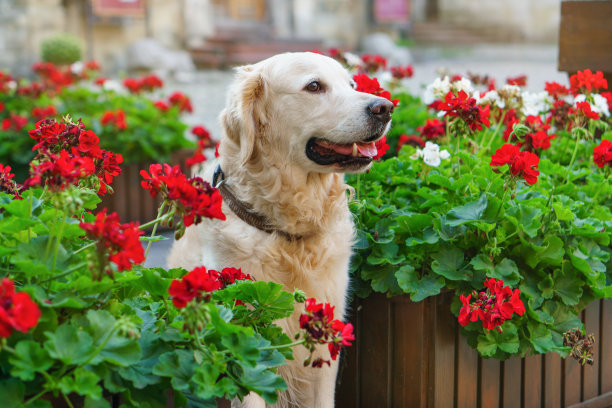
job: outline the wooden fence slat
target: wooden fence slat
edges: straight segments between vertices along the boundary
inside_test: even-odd
[[[541,355],[532,355],[524,358],[524,368],[523,387],[524,393],[523,397],[524,399],[523,407],[540,407],[542,398],[542,360]]]
[[[435,338],[434,371],[434,388],[433,407],[438,408],[454,408],[455,343],[457,322],[449,311],[451,296],[440,295],[436,301],[435,320],[436,333]]]
[[[363,327],[360,333],[362,338],[360,350],[361,354],[359,361],[360,369],[360,401],[362,407],[388,407],[389,399],[387,384],[389,380],[388,375],[388,362],[389,344],[388,340],[389,324],[389,315],[388,311],[389,305],[385,298],[381,296],[372,296],[364,300],[362,315],[363,322],[368,322],[367,327]]]
[[[409,302],[393,302],[394,311],[393,315],[394,337],[392,346],[394,351],[392,378],[392,407],[412,407],[416,408],[425,407],[425,398],[426,366],[424,347],[424,302],[415,303]]]
[[[135,165],[127,167],[128,181],[128,189],[126,193],[129,198],[129,202],[127,203],[129,218],[131,220],[137,220],[141,218],[148,218],[150,214],[143,214],[141,211],[141,202],[143,198],[144,189],[140,185],[139,166]]]
[[[544,400],[544,408],[556,408],[561,406],[561,357],[555,353],[549,353],[544,356],[545,374],[545,378],[543,386]]]
[[[599,346],[601,351],[600,364],[601,394],[612,392],[612,299],[607,299],[602,301],[601,310],[601,319],[602,323]]]
[[[594,364],[592,365],[587,364],[583,366],[583,385],[582,400],[589,400],[599,395],[599,369],[600,359],[598,348],[599,350],[600,328],[600,301],[592,301],[587,307],[584,314],[585,316],[585,332],[587,335],[593,333],[596,340],[593,352],[593,358]]]
[[[504,361],[503,380],[503,408],[520,408],[522,397],[521,395],[522,359],[514,357]]]
[[[344,349],[341,354],[339,371],[337,379],[336,396],[336,406],[350,408],[359,408],[358,394],[359,386],[359,373],[358,356],[362,353],[360,352],[361,342],[361,330],[360,317],[362,300],[356,299],[351,305],[352,309],[348,311],[349,321],[354,325],[355,340],[352,346]]]
[[[481,359],[480,394],[480,402],[479,407],[484,408],[500,406],[500,361],[493,359]]]
[[[581,366],[577,361],[570,357],[569,357],[564,360],[564,385],[563,387],[565,396],[564,401],[564,406],[575,404],[581,401]]]
[[[458,337],[457,376],[457,408],[473,408],[477,406],[478,386],[478,355],[477,351],[470,347],[467,343],[466,339],[457,332]]]

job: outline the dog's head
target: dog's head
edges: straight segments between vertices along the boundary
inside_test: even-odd
[[[300,167],[307,172],[359,172],[368,169],[376,153],[375,142],[383,136],[390,127],[393,104],[385,99],[355,90],[355,84],[348,72],[336,60],[314,53],[283,53],[256,64],[238,68],[236,79],[229,92],[228,103],[220,118],[228,140],[222,144],[222,154],[229,154],[242,165],[274,154],[274,162],[287,162]]]

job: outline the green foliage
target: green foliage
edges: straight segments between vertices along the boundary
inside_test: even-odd
[[[42,41],[41,46],[41,55],[43,61],[61,65],[62,64],[71,64],[81,60],[82,48],[79,38],[73,35],[66,33],[59,33],[61,34],[56,34]]]
[[[35,189],[24,193],[23,200],[13,200],[11,196],[0,192],[0,275],[14,280],[18,291],[28,293],[42,313],[37,325],[26,333],[15,332],[0,342],[0,398],[4,407],[22,407],[26,402],[33,407],[51,407],[43,396],[60,399],[78,396],[83,399],[85,407],[110,407],[107,397],[111,394],[121,394],[124,407],[164,407],[161,397],[172,388],[177,406],[216,406],[216,398],[242,398],[250,392],[257,392],[270,404],[276,403],[278,391],[286,389],[286,384],[276,371],[292,356],[291,341],[274,322],[291,315],[294,309],[294,294],[282,290],[282,285],[270,282],[244,281],[215,292],[213,299],[200,305],[205,321],[201,331],[186,331],[186,315],[169,302],[168,289],[172,281],[187,273],[182,269],[149,269],[136,265],[132,269],[94,279],[89,261],[97,251],[78,226],[73,230],[72,218],[90,220],[94,217],[81,207],[72,213],[55,206],[52,192]]]
[[[414,302],[439,294],[443,287],[455,291],[456,296],[482,290],[485,278],[500,279],[513,288],[519,288],[527,311],[522,317],[516,316],[502,325],[503,333],[485,330],[479,322],[470,323],[462,331],[483,356],[504,359],[511,356],[552,351],[564,352],[561,335],[565,330],[582,326],[577,315],[593,298],[611,297],[612,273],[612,186],[604,171],[592,162],[593,147],[600,142],[585,138],[578,141],[568,131],[558,131],[551,148],[540,153],[540,175],[536,184],[530,186],[519,180],[515,191],[508,183],[507,169],[490,167],[490,156],[504,143],[493,122],[492,127],[471,135],[447,136],[437,143],[451,152],[451,159],[442,161],[439,167],[429,167],[420,159],[412,159],[415,148],[406,146],[396,155],[375,163],[368,173],[349,176],[348,181],[356,189],[356,197],[350,204],[358,230],[351,270],[356,295],[366,296],[373,291],[393,296],[407,293]],[[401,95],[402,102],[393,115],[394,126],[390,134],[411,133],[428,118],[427,109],[417,98]],[[572,170],[568,168],[575,145],[578,152]],[[456,298],[453,311],[458,314],[460,304]],[[601,136],[612,140],[612,131]]]

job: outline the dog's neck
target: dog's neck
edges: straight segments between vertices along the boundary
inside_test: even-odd
[[[221,165],[224,171],[227,185],[231,188],[238,199],[269,220],[276,229],[296,236],[307,237],[315,236],[321,231],[328,231],[330,220],[337,219],[339,212],[346,212],[346,187],[342,173],[307,173],[300,169],[286,164],[268,167],[249,164],[239,167],[231,165],[231,160],[222,160]]]

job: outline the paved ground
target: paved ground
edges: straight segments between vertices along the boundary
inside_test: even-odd
[[[532,91],[542,91],[546,81],[555,81],[568,85],[568,75],[557,70],[558,49],[556,45],[502,44],[450,47],[416,47],[411,50],[413,58],[414,77],[408,81],[408,87],[411,92],[421,94],[423,88],[437,77],[437,70],[442,68],[453,73],[462,74],[472,73],[491,76],[497,79],[498,86],[505,83],[506,78],[525,74],[528,79],[527,88]],[[186,122],[191,125],[202,124],[210,130],[213,137],[220,137],[220,128],[217,118],[224,106],[227,89],[233,77],[233,71],[203,70],[195,73],[191,81],[185,82],[167,81],[166,87],[169,91],[176,90],[182,91],[191,97],[195,112],[185,117]],[[166,267],[165,258],[173,240],[172,233],[166,233],[168,240],[154,243],[145,265]]]

